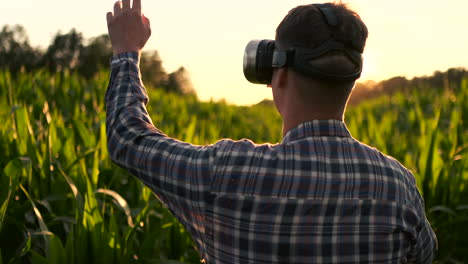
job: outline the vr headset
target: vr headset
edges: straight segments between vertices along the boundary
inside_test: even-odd
[[[312,49],[296,47],[286,50],[276,50],[274,40],[252,40],[247,44],[244,55],[243,67],[244,75],[249,82],[257,84],[271,84],[272,77],[274,68],[290,67],[297,72],[307,76],[323,80],[338,81],[354,81],[360,77],[362,70],[362,52],[354,48],[348,46],[336,40],[333,37],[320,45]],[[312,61],[332,51],[340,51],[359,67],[355,72],[345,73],[333,71],[324,71],[318,66],[313,65]],[[314,4],[312,5],[318,7],[332,31],[339,24],[338,19],[328,4]]]

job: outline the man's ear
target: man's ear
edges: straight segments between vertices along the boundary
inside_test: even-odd
[[[279,68],[280,72],[279,76],[280,84],[283,86],[287,86],[289,79],[289,73],[288,75],[289,71],[288,68]]]
[[[281,88],[285,88],[287,86],[288,78],[288,69],[286,68],[279,68],[275,69],[275,74],[274,72],[272,83],[274,82],[277,87],[283,89]]]

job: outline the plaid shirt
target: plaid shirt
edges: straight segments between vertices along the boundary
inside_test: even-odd
[[[113,58],[110,84],[106,93],[108,149],[112,160],[143,181],[190,232],[202,257],[210,263],[431,263],[437,246],[435,235],[426,219],[423,201],[416,186],[414,176],[396,160],[352,138],[344,123],[334,120],[316,120],[304,123],[289,131],[280,144],[266,144],[258,145],[249,140],[236,141],[224,139],[207,146],[197,146],[168,137],[154,126],[146,109],[148,97],[140,77],[138,62],[140,57],[135,53],[123,53]]]

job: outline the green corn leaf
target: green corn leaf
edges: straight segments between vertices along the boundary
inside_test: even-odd
[[[44,239],[45,243],[45,250],[47,255],[47,259],[55,261],[58,256],[60,261],[62,258],[60,249],[58,249],[57,240],[53,240],[55,236],[50,232],[49,231],[47,226],[42,216],[42,215],[27,191],[22,185],[19,185],[22,190],[29,200],[33,207],[33,210],[39,223],[40,228],[41,232],[35,234],[40,235],[42,235]],[[58,262],[50,262],[53,263],[60,263]],[[39,259],[38,261],[43,261]],[[63,250],[63,245],[62,248]],[[55,255],[58,254],[60,255]]]
[[[142,188],[142,200],[146,202],[148,202],[152,196],[153,194],[153,192],[149,188],[145,186],[145,187]]]
[[[456,156],[456,152],[458,140],[458,136],[457,129],[461,120],[461,115],[460,111],[457,109],[454,111],[452,111],[450,121],[450,126],[448,135],[450,143],[451,141],[452,143],[452,147],[449,153],[452,157]]]
[[[88,176],[83,176],[86,184],[86,191],[84,195],[84,205],[83,222],[84,232],[88,233],[90,239],[88,247],[90,248],[92,256],[96,257],[98,262],[106,241],[105,238],[106,234],[103,226],[104,224],[104,220],[101,214],[98,203],[96,199],[93,186]]]
[[[1,192],[0,194],[1,200],[0,199],[1,204],[0,213],[0,232],[2,229],[4,220],[8,207],[9,202],[11,197],[16,190],[18,185],[18,182],[22,172],[22,163],[20,159],[17,159],[10,161],[4,169],[3,172],[5,176],[1,176],[1,184],[0,188]]]
[[[187,263],[177,261],[175,260],[158,260],[153,263],[158,264],[185,264]]]
[[[28,236],[25,242],[24,241],[24,246],[22,248],[20,252],[19,257],[22,257],[26,255],[31,249],[32,242],[32,238],[29,234]]]
[[[146,203],[145,207],[142,209],[136,217],[135,220],[136,225],[135,225],[132,227],[129,225],[125,232],[124,237],[123,235],[124,243],[124,249],[127,248],[130,243],[130,240],[131,238],[138,226],[139,225],[142,227],[144,227],[144,223],[143,221],[150,211],[150,203]]]
[[[99,144],[100,148],[100,155],[99,160],[104,160],[108,157],[107,146],[107,142],[106,129],[105,122],[102,122],[100,126]]]
[[[438,152],[437,145],[439,132],[438,131],[440,119],[440,110],[433,124],[433,129],[430,140],[427,155],[427,156],[422,158],[426,159],[424,171],[424,175],[422,181],[422,189],[423,197],[426,202],[426,206],[431,203],[430,198],[431,200],[431,194],[433,190],[434,184],[437,180],[437,176],[440,171],[440,163],[441,163]]]
[[[183,139],[184,141],[189,142],[193,142],[195,138],[195,129],[196,131],[197,120],[196,116],[192,116],[192,117],[188,126],[185,131],[185,135]]]
[[[86,148],[94,148],[96,145],[96,140],[94,134],[90,133],[85,126],[84,123],[78,120],[74,120],[74,126],[77,131],[80,138]]]
[[[116,220],[115,214],[111,214],[109,222],[109,227],[107,233],[107,244],[106,251],[107,255],[103,255],[103,261],[105,261],[109,263],[115,263],[118,261],[116,260],[121,260],[122,252],[121,242],[121,238],[119,234],[119,227]]]
[[[92,163],[91,174],[91,178],[93,185],[93,186],[97,186],[99,177],[99,162],[100,164],[99,156],[99,152],[97,148],[96,151],[94,153],[94,157]]]
[[[61,241],[52,241],[53,234],[48,231],[34,232],[35,237],[18,241],[10,248],[18,250],[11,261],[11,253],[2,248],[3,262],[21,263],[23,253],[33,263],[51,263],[50,259],[39,255],[54,249],[63,263],[176,263],[180,262],[199,263],[192,256],[192,249],[187,232],[180,231],[180,225],[176,226],[171,215],[162,207],[148,188],[110,162],[107,151],[105,131],[104,94],[110,73],[101,71],[94,79],[86,80],[68,72],[50,73],[43,69],[33,73],[21,73],[14,77],[6,70],[0,70],[0,190],[0,231],[17,230],[26,235],[29,231],[18,217],[18,226],[12,226],[11,215],[32,215],[34,220],[38,218],[35,210],[16,186],[23,185],[36,205],[42,200],[44,205],[57,210],[56,215],[46,214],[40,205],[44,225],[54,230],[56,237],[65,238],[65,261],[61,256]],[[428,216],[440,242],[436,262],[468,262],[464,249],[464,228],[468,226],[467,213],[468,160],[467,156],[468,128],[468,78],[459,85],[453,82],[451,94],[445,93],[438,87],[415,88],[410,91],[348,107],[346,123],[354,137],[396,158],[415,173],[419,187],[424,190]],[[248,137],[258,143],[281,141],[281,120],[273,105],[260,104],[252,107],[240,107],[221,102],[201,102],[193,98],[179,96],[147,87],[150,98],[148,109],[157,127],[172,137],[190,141],[195,144],[210,144],[223,137],[237,139]],[[98,188],[112,190],[125,198],[131,214],[111,195],[95,192]],[[9,165],[9,174],[17,174],[17,185],[4,172]],[[124,221],[118,218],[117,209],[125,213]],[[52,200],[59,194],[67,198],[62,201]],[[114,201],[101,203],[95,196]],[[133,215],[133,228],[129,223],[127,215]],[[46,242],[43,238],[50,240],[50,249],[46,252]],[[169,255],[177,261],[167,260]]]
[[[467,210],[468,212],[468,205],[460,205],[456,207],[456,210]]]
[[[51,234],[50,237],[50,244],[48,258],[49,264],[59,264],[66,263],[66,253],[60,238],[59,238],[53,234]]]
[[[41,232],[45,232],[48,233],[49,231],[47,226],[39,210],[36,206],[34,202],[30,196],[27,190],[20,184],[19,186],[26,196],[27,198],[30,202],[33,208],[34,214],[35,214],[38,221]],[[46,241],[47,246],[48,244],[49,240],[47,238]],[[49,247],[45,247],[47,248]]]
[[[76,241],[77,239],[74,234],[75,234],[75,229],[80,227],[76,224],[72,226],[70,231],[67,235],[65,245],[65,249],[64,247],[66,259],[66,263],[72,264],[77,263],[75,257],[75,253],[79,250],[76,246]]]
[[[62,145],[61,140],[58,138],[57,133],[57,129],[54,121],[53,121],[49,124],[48,135],[48,142],[49,154],[51,158],[55,157],[57,153],[59,153],[61,149]]]
[[[44,257],[42,256],[34,250],[31,250],[31,255],[32,263],[37,264],[49,264],[48,260]]]
[[[130,227],[134,227],[133,218],[132,220],[131,212],[130,208],[127,202],[121,195],[116,192],[112,190],[106,189],[98,189],[94,192],[107,195],[113,198],[114,202],[123,210],[127,218],[127,222]]]
[[[15,118],[16,132],[16,136],[18,147],[19,152],[21,156],[27,155],[28,149],[28,144],[35,144],[34,134],[30,122],[29,115],[25,107],[17,107],[13,111]]]
[[[67,257],[72,259],[76,264],[83,263],[89,263],[93,262],[93,254],[92,245],[90,244],[91,238],[91,234],[83,224],[77,223],[73,228],[68,237],[66,243]]]
[[[430,212],[442,212],[446,213],[450,215],[456,215],[455,211],[451,209],[446,206],[438,205],[440,206],[435,206],[430,208],[429,211]]]
[[[117,222],[114,214],[111,214],[110,219],[109,231],[108,231],[110,234],[109,247],[118,251],[122,250],[121,249],[120,239],[119,234],[119,227],[117,224]]]
[[[67,159],[71,162],[70,163],[65,169],[65,171],[69,171],[72,167],[80,163],[84,159],[92,155],[96,152],[96,149],[94,148],[93,148],[86,150],[86,151],[77,157],[75,156],[73,156],[77,158],[73,159]]]
[[[79,213],[83,211],[84,205],[84,203],[83,198],[78,189],[72,178],[67,175],[64,171],[59,161],[57,160],[56,159],[55,163],[59,172],[64,178],[71,190],[75,199],[77,206],[77,217]]]
[[[85,177],[86,186],[85,201],[85,214],[88,218],[87,219],[89,224],[93,227],[98,224],[102,223],[103,220],[101,215],[99,211],[98,203],[95,196],[94,191],[93,185],[92,184],[88,177]]]

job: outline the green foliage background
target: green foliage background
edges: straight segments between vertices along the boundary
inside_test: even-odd
[[[175,263],[179,262],[196,263],[200,261],[189,236],[181,226],[142,184],[110,161],[106,149],[104,96],[109,74],[103,71],[90,81],[65,71],[52,74],[45,71],[20,74],[14,79],[7,70],[0,72],[0,263]],[[354,137],[396,158],[413,171],[426,203],[426,211],[439,240],[439,251],[436,262],[445,263],[468,262],[468,245],[463,233],[468,223],[468,119],[468,80],[449,88],[435,87],[423,91],[415,90],[373,100],[351,108],[346,115],[346,122]],[[149,88],[150,102],[148,108],[155,124],[170,136],[196,144],[210,144],[226,136],[234,139],[249,138],[259,143],[281,141],[281,120],[273,105],[267,103],[248,107],[235,106],[222,102],[201,102],[194,96],[183,97],[156,89]]]

